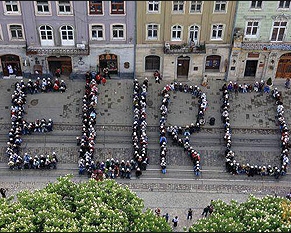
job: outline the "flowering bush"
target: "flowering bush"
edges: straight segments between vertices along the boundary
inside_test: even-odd
[[[160,232],[158,231],[168,232],[172,229],[163,217],[158,217],[150,210],[143,211],[144,205],[143,201],[127,188],[120,185],[113,180],[98,181],[91,179],[82,183],[75,183],[69,179],[73,176],[69,176],[64,177],[60,177],[56,183],[50,183],[43,189],[32,192],[27,190],[17,193],[17,201],[13,201],[14,197],[0,199],[0,232],[98,232]]]
[[[257,198],[251,194],[247,201],[240,204],[238,202],[233,200],[228,204],[220,200],[213,201],[214,211],[209,218],[200,219],[189,228],[189,232],[268,232],[290,232],[291,228],[290,218],[291,220],[291,202],[285,198],[266,195],[264,198]]]

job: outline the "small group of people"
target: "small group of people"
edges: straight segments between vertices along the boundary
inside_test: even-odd
[[[193,162],[193,169],[196,176],[200,176],[200,153],[190,146],[189,138],[192,133],[199,132],[201,126],[205,124],[204,114],[208,106],[208,102],[206,98],[206,94],[200,90],[200,89],[197,85],[193,86],[191,85],[174,82],[165,86],[161,92],[162,96],[162,103],[160,109],[161,116],[160,123],[160,162],[162,173],[166,173],[166,168],[167,164],[166,160],[167,148],[167,143],[168,141],[166,136],[170,136],[173,140],[173,145],[177,145],[184,148],[184,152],[188,154],[191,158]],[[176,126],[168,126],[166,129],[166,124],[170,99],[170,93],[171,91],[175,92],[180,91],[180,92],[189,93],[194,96],[198,98],[198,113],[196,116],[196,122],[190,125],[186,125],[184,128]],[[180,138],[180,135],[184,135],[185,139]]]
[[[204,217],[207,217],[208,213],[210,215],[213,213],[214,209],[214,207],[212,201],[214,200],[211,200],[210,204],[206,206],[203,210],[202,214],[200,214]]]
[[[256,81],[254,84],[246,84],[248,83],[239,84],[236,82],[229,81],[228,83],[224,83],[224,84],[222,87],[222,91],[227,90],[231,93],[232,92],[234,92],[236,94],[240,93],[257,92],[270,93],[270,86],[266,84],[267,83],[263,80],[259,81],[261,82]]]
[[[31,155],[26,152],[27,153],[24,153],[23,157],[14,153],[9,159],[8,165],[11,170],[20,169],[20,170],[25,169],[56,169],[57,167],[58,159],[56,153],[57,152],[52,152],[51,156],[50,154],[44,155],[45,154],[31,156]]]
[[[148,138],[146,130],[147,126],[147,120],[146,122],[147,117],[146,110],[147,104],[146,100],[148,85],[148,80],[149,79],[145,78],[141,86],[138,80],[134,78],[133,87],[133,114],[134,112],[133,123],[132,139],[133,147],[133,157],[135,161],[139,164],[140,172],[139,176],[137,178],[142,175],[142,171],[146,170],[148,163],[149,165],[148,152]]]
[[[39,132],[43,133],[45,132],[49,132],[53,130],[53,123],[52,119],[46,120],[43,118],[39,120],[39,119],[33,122],[28,122],[23,119],[25,113],[24,106],[26,103],[26,92],[25,94],[24,89],[25,84],[22,79],[21,82],[16,82],[14,86],[15,90],[11,96],[11,102],[12,104],[10,109],[11,121],[11,127],[8,134],[8,138],[7,144],[6,153],[9,159],[8,164],[10,168],[14,168],[15,166],[21,168],[24,160],[20,155],[20,148],[23,141],[21,137],[23,135],[30,134],[33,132]]]
[[[62,93],[66,91],[67,87],[67,86],[64,80],[59,80],[57,77],[53,82],[50,77],[46,78],[45,77],[41,79],[40,77],[36,77],[38,78],[34,81],[31,80],[33,79],[29,79],[27,83],[25,84],[24,80],[19,81],[21,82],[16,82],[14,86],[19,85],[22,92],[23,90],[24,94],[26,94],[30,93],[31,94],[41,93],[54,92],[60,92]]]
[[[81,175],[85,174],[85,170],[89,178],[93,178],[97,180],[110,179],[114,179],[118,178],[125,179],[131,179],[132,175],[132,172],[135,171],[135,176],[137,172],[138,174],[140,170],[140,169],[137,164],[133,159],[129,161],[129,160],[125,161],[125,160],[118,161],[120,160],[112,158],[110,159],[106,159],[106,162],[97,160],[96,162],[92,160],[90,164],[88,163],[85,164],[85,160],[84,159],[80,159],[79,163],[84,163],[85,165],[84,169],[83,170],[80,166],[79,169],[79,174]]]
[[[276,87],[271,91],[265,93],[270,93],[275,101],[277,108],[277,114],[276,118],[280,127],[281,137],[281,155],[280,153],[281,165],[279,166],[263,165],[259,165],[241,164],[235,160],[235,153],[231,149],[232,139],[231,141],[232,136],[229,113],[230,109],[230,105],[229,100],[231,92],[228,87],[231,80],[228,84],[224,84],[222,88],[223,96],[223,102],[221,106],[222,120],[224,127],[225,134],[224,135],[224,139],[226,147],[225,153],[226,163],[226,171],[233,174],[246,174],[253,177],[254,175],[269,176],[273,176],[277,179],[281,176],[286,175],[287,171],[287,167],[289,164],[289,150],[290,146],[289,139],[289,131],[286,120],[284,116],[284,108],[281,94]],[[260,87],[259,91],[262,91],[263,86]]]
[[[93,72],[95,71],[88,72],[90,71],[86,72],[85,77],[85,78],[86,83],[89,83],[93,80],[95,80],[97,84],[97,85],[102,84],[104,87],[107,81],[106,77],[101,75],[100,72]]]

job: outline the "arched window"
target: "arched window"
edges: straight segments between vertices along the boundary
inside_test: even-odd
[[[205,66],[205,70],[210,71],[219,72],[220,64],[221,57],[217,55],[209,55],[211,56],[207,56]]]
[[[171,34],[171,40],[174,41],[181,41],[182,39],[182,27],[180,25],[176,25],[172,27]]]
[[[74,46],[75,42],[74,44],[74,32],[73,27],[72,27],[68,25],[63,25],[65,26],[62,26],[60,30],[61,36],[61,41],[63,46]]]
[[[199,38],[199,26],[195,25],[191,25],[193,26],[190,26],[189,31],[189,41],[191,42],[195,42],[193,43],[198,44]]]
[[[54,46],[53,33],[52,27],[51,27],[47,25],[42,25],[44,26],[40,26],[39,31],[40,37],[40,41],[42,46]]]
[[[151,55],[146,57],[145,58],[145,71],[148,72],[154,71],[156,70],[160,70],[160,57],[158,56]]]

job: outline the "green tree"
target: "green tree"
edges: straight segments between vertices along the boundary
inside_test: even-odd
[[[16,202],[13,197],[0,199],[0,232],[101,232],[168,232],[172,231],[171,226],[167,223],[163,217],[158,217],[149,209],[144,210],[144,205],[143,200],[127,188],[120,185],[113,180],[97,181],[93,179],[80,183],[71,182],[72,175],[58,178],[57,182],[48,184],[45,188],[31,192],[26,190],[18,192]]]
[[[214,211],[210,217],[201,219],[196,222],[189,228],[189,232],[291,232],[291,202],[285,198],[281,197],[276,197],[268,195],[262,198],[257,198],[251,194],[247,201],[239,204],[238,202],[233,200],[228,204],[220,200],[213,201]]]

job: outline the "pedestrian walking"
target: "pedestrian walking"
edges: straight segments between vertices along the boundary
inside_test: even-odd
[[[190,207],[187,214],[187,220],[192,220],[193,211]]]
[[[155,214],[159,217],[161,213],[161,212],[160,208],[156,208],[155,210]]]
[[[200,215],[207,217],[207,215],[209,212],[210,207],[208,204],[208,206],[204,208],[202,214]]]
[[[157,69],[154,73],[155,83],[160,83],[161,77],[161,76],[158,70]]]
[[[172,219],[173,225],[173,227],[176,228],[178,224],[179,221],[178,216],[176,216]]]
[[[285,82],[285,88],[290,89],[290,78],[288,77]]]
[[[169,214],[167,213],[162,216],[165,218],[166,222],[168,222],[169,218]]]

